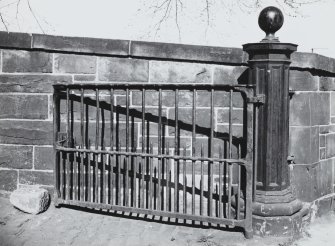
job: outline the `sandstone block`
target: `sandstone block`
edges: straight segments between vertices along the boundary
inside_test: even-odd
[[[330,91],[335,90],[335,79],[330,77],[320,77],[320,81],[319,88],[321,91]]]
[[[54,154],[53,147],[47,147],[35,146],[34,161],[34,165],[35,169],[40,170],[53,170],[55,165],[55,159]]]
[[[5,95],[0,96],[0,118],[4,118],[27,119],[48,119],[48,96],[46,95],[39,96],[35,95]]]
[[[318,90],[318,78],[317,76],[313,76],[310,72],[306,71],[302,71],[290,70],[290,84],[289,86],[290,90],[299,91],[314,91]]]
[[[44,211],[48,208],[49,202],[49,194],[47,190],[41,188],[29,187],[22,187],[12,192],[10,197],[10,201],[12,205],[21,210],[27,213],[36,214],[40,213]]]
[[[40,145],[38,144],[45,145],[49,145],[53,144],[53,126],[51,121],[34,121],[2,120],[0,123],[0,143],[13,144],[24,144],[35,145],[33,144]]]
[[[295,158],[295,163],[300,164],[306,164],[313,163],[319,161],[319,126],[315,127],[290,127],[290,142],[289,155],[293,155]]]
[[[331,115],[335,116],[335,92],[331,92]]]
[[[150,65],[150,82],[169,83],[211,83],[211,68],[209,65],[203,64],[184,63],[178,62],[152,61]]]
[[[232,63],[237,63],[239,64],[245,61],[247,56],[240,48],[232,48],[220,47],[208,46],[186,45],[167,43],[144,42],[140,41],[131,41],[131,55],[139,57],[152,57],[170,59],[200,61],[208,61]]]
[[[214,68],[214,84],[247,84],[248,82],[248,72],[247,67],[237,66],[219,66]]]
[[[13,73],[16,72],[21,72],[52,73],[52,54],[43,52],[31,51],[32,52],[20,50],[3,50],[3,72]]]
[[[327,135],[326,136],[326,156],[327,158],[331,158],[335,156],[335,134],[329,134]]]
[[[100,57],[99,60],[99,68],[98,75],[100,81],[116,81],[125,82],[123,81],[130,82],[148,82],[148,70],[149,68],[148,61],[135,59],[120,58]]]
[[[116,40],[102,39],[82,37],[74,37],[56,36],[36,34],[33,34],[33,40],[32,47],[40,49],[53,50],[65,51],[76,52],[100,54],[109,55],[128,55],[129,45],[129,40]]]
[[[31,185],[53,185],[54,183],[54,176],[52,172],[48,172],[29,170],[20,170],[19,173],[19,182],[20,184]]]
[[[30,74],[23,75],[5,74],[0,74],[0,92],[17,92],[40,93],[38,92],[47,93],[52,93],[53,89],[52,85],[57,82],[68,83],[72,82],[72,75],[56,75],[42,74],[38,75]]]
[[[17,187],[17,182],[18,172],[15,170],[0,170],[0,190],[12,191],[16,189]]]
[[[5,145],[0,145],[0,167],[12,168],[21,169],[28,169],[32,168],[32,164],[33,148],[30,146],[25,146]]]
[[[0,32],[0,45],[1,47],[20,48],[31,48],[31,43],[32,35],[30,34],[25,33],[5,32]]]
[[[64,73],[85,74],[94,74],[96,70],[96,57],[92,56],[75,55],[69,54],[57,54],[56,53],[54,63],[55,61],[55,73]]]

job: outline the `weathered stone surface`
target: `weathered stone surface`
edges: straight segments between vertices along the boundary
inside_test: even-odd
[[[326,140],[325,136],[326,135],[320,135],[320,147],[325,147],[325,138]]]
[[[3,72],[13,73],[14,72],[29,72],[52,73],[52,54],[43,52],[35,51],[11,50],[3,50]]]
[[[29,170],[19,170],[19,184],[32,185],[53,185],[54,183],[54,176],[52,172],[41,171]]]
[[[47,145],[47,144],[51,145],[53,142],[53,126],[51,121],[24,121],[0,120],[0,143],[13,144],[27,144],[32,145],[37,144],[35,145],[43,144]]]
[[[21,49],[27,48],[31,48],[31,43],[32,35],[27,33],[23,33],[7,32],[2,32],[4,31],[0,32],[0,47],[13,48],[23,48]]]
[[[72,52],[87,53],[99,54],[114,55],[128,55],[129,47],[129,40],[119,40],[103,39],[80,37],[74,37],[56,36],[36,34],[33,34],[33,40],[32,47],[35,48],[47,50],[66,51]]]
[[[332,169],[332,160],[323,160],[318,163],[302,165],[293,165],[292,176],[292,183],[295,188],[295,193],[299,199],[306,202],[310,202],[318,198],[333,192]]]
[[[331,115],[334,116],[335,116],[335,92],[331,92],[330,95],[331,93]]]
[[[33,187],[22,187],[12,192],[10,196],[10,200],[11,204],[22,211],[33,214],[37,214],[42,212],[46,210],[48,208],[49,202],[49,194],[47,190],[41,188]]]
[[[214,68],[214,78],[213,80],[214,84],[248,84],[248,71],[247,67],[241,66],[218,66]]]
[[[3,94],[0,98],[0,119],[8,118],[23,119],[48,119],[48,95],[9,95]]]
[[[316,54],[316,53],[315,53],[296,52],[292,54],[292,62],[291,66],[293,67],[306,68],[323,70],[324,71],[335,72],[334,61],[334,59],[332,58]]]
[[[30,146],[25,146],[5,145],[0,145],[0,167],[12,168],[19,169],[23,168],[24,169],[28,169],[32,168],[33,150],[34,149]]]
[[[96,71],[96,60],[97,58],[93,56],[76,55],[68,54],[55,54],[54,61],[55,62],[54,66],[55,70],[54,73],[64,73],[83,74],[94,74]]]
[[[74,81],[95,81],[96,77],[95,75],[74,75]]]
[[[213,47],[207,46],[187,45],[167,43],[144,42],[140,41],[131,41],[131,50],[130,55],[137,57],[150,57],[168,59],[184,60],[199,61],[208,61],[224,63],[229,63],[227,64],[235,63],[239,64],[247,60],[247,55],[239,48]]]
[[[330,77],[320,77],[319,89],[322,91],[331,91],[335,90],[335,79]]]
[[[226,109],[218,109],[217,112],[216,119],[218,123],[229,123],[229,109],[225,108]],[[232,114],[232,119],[231,119],[233,124],[237,123],[238,124],[243,124],[243,109],[233,109]]]
[[[319,162],[317,176],[316,175],[317,180],[317,188],[318,186],[316,197],[321,197],[331,193],[333,193],[333,161],[330,159],[326,159],[328,160],[323,160]]]
[[[155,83],[155,82],[162,83],[211,83],[211,66],[204,64],[174,62],[156,61],[152,61],[150,65],[150,82]]]
[[[35,146],[34,151],[34,168],[38,170],[53,170],[55,166],[55,159],[54,154],[53,147],[47,147]]]
[[[326,159],[326,148],[320,148],[320,160],[322,160]]]
[[[45,74],[37,75],[18,75],[0,74],[0,92],[19,92],[40,93],[38,92],[47,93],[52,93],[53,89],[52,84],[60,82],[61,83],[72,83],[72,75],[65,76],[61,75],[49,75]]]
[[[311,113],[310,106],[311,108],[310,101],[310,94],[308,93],[300,93],[298,94],[294,94],[291,100],[290,101],[290,118],[289,116],[290,122],[290,126],[310,126],[311,122]]]
[[[298,165],[292,165],[292,175],[291,182],[292,180],[292,185],[294,188],[295,193],[298,199],[305,202],[310,202],[316,199],[317,184],[316,179],[317,171],[318,167],[318,163],[314,164]]]
[[[330,98],[329,93],[311,93],[310,97],[311,113],[311,124],[312,126],[317,125],[325,125],[329,124],[330,120]]]
[[[0,170],[0,190],[12,191],[16,189],[17,187],[17,182],[18,172],[15,170]]]
[[[330,100],[329,93],[299,93],[292,96],[290,103],[290,126],[308,126],[321,125],[325,125],[329,124],[330,120],[330,110],[329,106],[330,104]]]
[[[289,86],[290,90],[299,91],[314,91],[318,90],[318,81],[319,77],[315,76],[313,76],[310,72],[306,71],[304,71],[290,70],[290,84]]]
[[[289,155],[292,155],[296,158],[294,159],[295,163],[304,164],[313,163],[319,161],[319,126],[315,127],[290,127],[290,142]]]
[[[148,82],[148,77],[149,71],[148,61],[135,59],[121,58],[99,57],[99,66],[98,76],[100,81],[115,81],[126,82]]]
[[[327,134],[326,137],[326,157],[329,158],[334,157],[335,155],[335,134]]]

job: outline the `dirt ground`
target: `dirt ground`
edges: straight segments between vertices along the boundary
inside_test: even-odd
[[[1,195],[0,198],[0,246],[19,246],[23,245],[28,246],[51,245],[117,245],[144,246],[165,245],[197,245],[216,246],[220,245],[231,246],[240,246],[244,245],[251,246],[284,246],[335,245],[335,215],[333,214],[319,219],[304,233],[304,237],[294,242],[289,238],[265,238],[255,237],[250,240],[245,239],[242,231],[232,231],[220,230],[212,228],[199,228],[164,222],[160,223],[150,220],[141,219],[134,216],[132,217],[106,213],[87,211],[64,207],[55,208],[52,203],[47,211],[38,215],[33,215],[27,214],[16,209],[10,204],[9,199]]]

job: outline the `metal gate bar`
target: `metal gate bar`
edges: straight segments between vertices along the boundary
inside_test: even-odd
[[[54,120],[56,164],[55,170],[56,204],[67,204],[88,207],[138,213],[219,224],[244,227],[247,236],[251,236],[251,223],[253,127],[253,87],[246,85],[140,84],[114,84],[87,83],[83,84],[54,84]],[[228,117],[228,137],[224,135],[226,146],[215,146],[215,116],[217,108],[214,97],[216,92],[224,92],[229,94]],[[241,94],[244,102],[243,139],[239,142],[234,138],[233,127],[233,93]],[[209,94],[210,113],[209,132],[206,127],[197,125],[197,94],[204,91]],[[180,92],[187,91],[191,93],[191,125],[179,119],[180,98]],[[174,93],[174,106],[169,108],[175,114],[170,116],[163,115],[163,93]],[[146,106],[147,95],[154,91],[158,94],[156,115],[149,111],[154,109]],[[197,149],[198,133],[205,133],[209,136],[207,157],[203,143],[201,143],[200,154],[196,155]],[[91,125],[89,107],[95,108],[95,126],[94,145],[92,146],[89,129]],[[191,144],[189,148],[181,147],[181,131],[190,132]],[[166,132],[172,127],[175,131],[172,149]],[[119,126],[125,123],[125,142],[121,143]],[[131,104],[135,93],[140,93],[140,107]],[[157,137],[151,134],[151,124],[157,122]],[[134,140],[129,141],[137,130],[137,142],[140,138],[142,143],[134,145]],[[109,146],[106,145],[106,121],[109,125]],[[79,103],[79,120],[75,121],[75,106]],[[125,102],[120,105],[117,101],[125,95]],[[105,110],[109,111],[109,122],[105,118]],[[62,119],[61,108],[67,109]],[[236,153],[234,158],[232,149],[235,144]],[[75,133],[77,122],[79,131]],[[122,122],[120,115],[125,117]],[[64,100],[66,105],[60,105]],[[156,137],[157,143],[152,142]]]

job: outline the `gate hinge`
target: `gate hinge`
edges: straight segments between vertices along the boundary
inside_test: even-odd
[[[57,137],[57,145],[65,146],[65,144],[66,144],[68,140],[68,136],[67,133],[63,132],[58,132]]]
[[[248,100],[249,103],[262,104],[266,103],[265,102],[265,96],[264,94],[260,94],[258,95],[253,97],[249,97]]]

